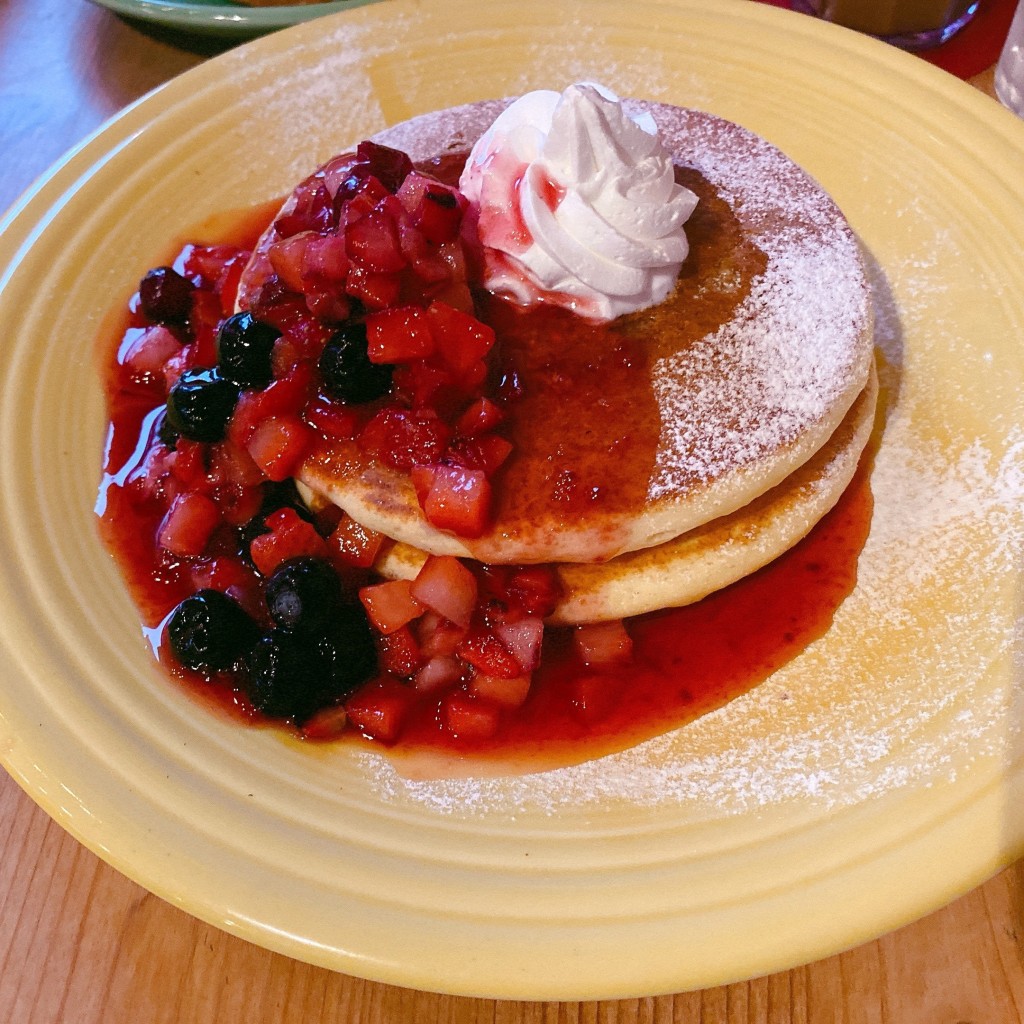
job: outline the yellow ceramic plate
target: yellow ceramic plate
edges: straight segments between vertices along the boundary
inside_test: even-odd
[[[724,0],[440,3],[397,0],[290,29],[214,59],[133,106],[68,157],[10,213],[0,233],[0,638],[2,645],[0,757],[34,799],[100,856],[172,903],[256,943],[353,974],[425,989],[508,997],[597,998],[705,987],[815,959],[901,925],[975,885],[1024,850],[1019,629],[1024,518],[1024,266],[1024,204],[1020,192],[1024,126],[989,100],[923,62],[844,31],[758,5]],[[282,193],[319,160],[389,123],[433,108],[593,77],[623,93],[706,108],[756,129],[817,175],[847,211],[874,264],[887,417],[872,480],[877,505],[856,588],[823,640],[755,691],[681,731],[596,763],[532,777],[409,784],[374,755],[342,751],[317,754],[267,732],[235,727],[201,710],[154,669],[117,572],[97,541],[93,514],[105,415],[90,343],[104,313],[127,293],[168,240],[204,216]]]

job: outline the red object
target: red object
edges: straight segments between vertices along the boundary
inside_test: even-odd
[[[969,23],[948,41],[940,46],[916,53],[923,59],[963,79],[968,79],[993,66],[996,62],[1006,38],[1017,0],[980,0],[979,9]],[[757,0],[783,9],[791,9],[791,0]]]

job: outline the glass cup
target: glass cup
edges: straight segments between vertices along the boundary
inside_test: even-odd
[[[995,72],[995,87],[996,93],[1002,103],[1019,116],[1024,117],[1024,0],[1020,0]]]
[[[979,0],[794,0],[793,9],[878,37],[901,48],[914,50],[928,48],[946,41],[969,21],[977,9]]]

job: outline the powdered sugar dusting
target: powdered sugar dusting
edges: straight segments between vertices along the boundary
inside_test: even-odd
[[[740,469],[758,469],[781,451],[796,444],[807,455],[823,441],[864,384],[870,351],[867,293],[857,243],[840,211],[824,191],[777,149],[736,125],[679,108],[650,105],[665,141],[681,161],[701,172],[728,202],[751,240],[767,256],[767,266],[731,319],[696,344],[664,360],[655,369],[655,386],[665,427],[658,462],[648,493],[655,499],[686,492]]]

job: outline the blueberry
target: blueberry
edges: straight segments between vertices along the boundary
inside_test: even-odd
[[[391,387],[393,369],[391,365],[371,363],[368,356],[366,327],[362,322],[350,321],[333,334],[326,345],[319,361],[319,366],[325,389],[331,397],[348,403],[359,404],[368,402],[386,395]]]
[[[234,314],[222,323],[217,333],[216,344],[219,370],[222,376],[243,388],[263,389],[269,385],[273,377],[272,358],[273,346],[282,333],[268,323],[255,319],[249,311]]]
[[[323,632],[292,631],[278,626],[258,640],[248,659],[247,692],[255,708],[270,717],[289,720],[301,724],[320,709],[334,705],[346,698],[376,671],[376,653],[370,629],[361,608],[342,606],[330,628]]]
[[[222,671],[232,668],[250,651],[259,636],[255,621],[233,599],[216,590],[204,589],[184,599],[172,612],[167,624],[167,634],[174,654],[183,666],[190,669]]]
[[[341,584],[337,573],[327,561],[313,557],[299,557],[284,561],[267,580],[265,591],[267,606],[272,619],[280,626],[292,630],[312,631],[326,628],[344,603]]]
[[[215,442],[223,439],[227,424],[238,401],[239,389],[237,385],[221,377],[216,369],[195,368],[184,372],[170,390],[167,401],[167,421],[172,429],[185,439],[203,442]]]
[[[166,409],[160,416],[157,431],[158,440],[169,450],[175,450],[179,436],[178,432],[172,427],[167,418]]]
[[[139,284],[139,295],[142,311],[148,319],[158,323],[184,325],[191,314],[192,296],[196,286],[169,266],[161,266],[148,271]]]

